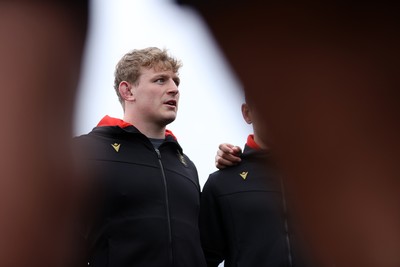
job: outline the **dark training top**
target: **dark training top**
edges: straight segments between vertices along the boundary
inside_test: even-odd
[[[114,267],[165,267],[169,266],[178,267],[206,267],[203,253],[201,247],[198,226],[198,217],[200,201],[200,190],[197,171],[191,160],[183,154],[182,149],[171,132],[167,130],[165,139],[158,149],[154,147],[148,138],[132,125],[121,120],[106,116],[90,133],[76,138],[79,149],[87,153],[86,157],[88,166],[95,172],[93,185],[96,189],[96,196],[93,206],[95,210],[91,229],[88,237],[89,247],[88,266],[103,267],[107,266]]]
[[[209,176],[202,193],[200,215],[200,229],[203,248],[208,266],[216,266],[225,259],[225,267],[238,266],[255,266],[259,267],[268,266],[278,267],[285,266],[292,266],[292,256],[289,249],[290,244],[285,226],[285,218],[281,183],[273,168],[267,164],[268,156],[266,152],[259,149],[250,134],[242,156],[241,164],[217,171]]]

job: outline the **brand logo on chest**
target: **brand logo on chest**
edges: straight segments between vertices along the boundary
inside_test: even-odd
[[[246,172],[244,171],[238,174],[243,178],[241,179],[246,180],[248,174],[247,170]]]
[[[115,143],[110,145],[114,148],[114,150],[117,152],[119,152],[120,146],[122,144]]]

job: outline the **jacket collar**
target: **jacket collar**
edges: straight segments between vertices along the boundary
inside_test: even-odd
[[[246,145],[251,148],[255,150],[259,150],[261,149],[259,145],[255,142],[254,138],[254,134],[250,134],[247,139]]]
[[[247,156],[267,157],[270,153],[269,149],[263,149],[255,142],[253,134],[250,134],[247,139],[242,155],[242,156],[246,157]]]
[[[131,124],[120,119],[111,117],[107,115],[103,117],[97,125],[97,127],[105,127],[110,126],[108,127],[116,126],[122,129],[126,129],[132,127],[134,127],[135,126]],[[178,140],[177,139],[174,134],[170,130],[166,129],[165,134],[166,138],[167,137],[171,136],[174,140]]]

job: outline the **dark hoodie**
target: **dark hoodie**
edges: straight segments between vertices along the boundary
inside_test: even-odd
[[[260,149],[253,139],[253,135],[250,135],[241,157],[243,161],[238,165],[220,170],[210,175],[205,185],[202,193],[200,217],[200,232],[207,263],[209,267],[216,266],[225,259],[225,267],[242,266],[268,266],[279,267],[298,266],[293,261],[289,236],[285,225],[286,221],[281,182],[273,167],[268,160],[268,153]]]
[[[200,190],[197,171],[193,163],[183,152],[175,137],[170,131],[166,131],[165,139],[159,147],[155,148],[147,137],[132,125],[121,120],[106,116],[90,133],[76,138],[76,143],[81,151],[85,152],[85,158],[94,175],[93,185],[95,189],[93,222],[88,236],[89,252],[88,260],[90,266],[130,267],[134,266],[153,267],[173,266],[178,267],[185,266],[189,267],[205,266],[205,261],[201,247],[198,226],[198,218],[200,199]]]

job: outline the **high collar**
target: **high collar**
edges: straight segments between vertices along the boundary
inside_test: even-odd
[[[248,137],[241,157],[262,157],[260,158],[268,157],[270,153],[269,149],[264,149],[262,148],[255,142],[253,133],[252,135],[251,133]]]
[[[251,148],[255,150],[261,150],[261,147],[255,142],[254,138],[254,134],[250,134],[247,139],[246,145]]]
[[[107,115],[103,117],[97,125],[97,127],[116,126],[121,128],[122,129],[132,126],[135,126],[131,124],[122,120],[123,119],[114,118]],[[172,136],[173,138],[173,139],[177,140],[177,139],[174,134],[170,130],[166,129],[165,132],[165,136]]]

